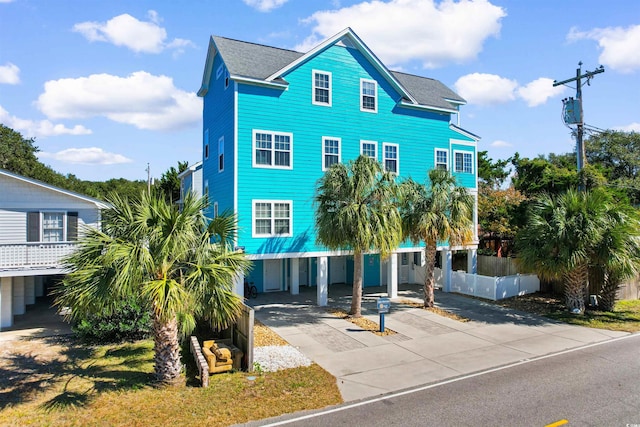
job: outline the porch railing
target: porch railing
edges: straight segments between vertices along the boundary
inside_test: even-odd
[[[50,267],[61,267],[61,259],[72,252],[78,244],[74,242],[62,242],[50,243],[34,242],[31,243],[0,244],[0,268],[17,268]]]

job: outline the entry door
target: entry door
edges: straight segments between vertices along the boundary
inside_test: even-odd
[[[409,263],[409,254],[407,253],[401,253],[400,260],[399,283],[402,284],[407,284],[409,281],[409,272],[410,268]]]
[[[309,259],[307,258],[300,258],[299,260],[298,258],[299,268],[299,285],[302,286],[309,286],[309,271],[308,273]]]
[[[346,283],[346,257],[331,257],[329,261],[330,269],[329,273],[329,277],[331,284],[340,283]]]
[[[280,291],[282,282],[282,265],[281,260],[275,259],[277,260],[264,260],[264,275],[265,291]]]

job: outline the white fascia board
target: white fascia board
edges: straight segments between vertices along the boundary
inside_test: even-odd
[[[466,101],[454,100],[455,99],[444,98],[444,100],[453,104],[462,105],[466,105],[467,103]]]
[[[457,114],[459,111],[455,109],[451,109],[436,107],[428,106],[419,104],[408,103],[402,100],[397,104],[402,107],[411,108],[430,111],[441,113]]]
[[[452,124],[449,125],[450,130],[454,131],[455,132],[468,137],[472,139],[477,142],[479,142],[481,138],[481,137],[478,136],[472,133]]]
[[[280,89],[288,90],[288,84],[286,84],[270,81],[263,80],[235,75],[230,75],[230,79],[235,81],[239,83],[251,84],[252,85],[262,86]]]
[[[210,40],[203,75],[201,87],[197,93],[197,96],[204,97],[208,91],[208,87],[212,72],[214,59],[217,53],[217,49],[212,36],[210,36]]]

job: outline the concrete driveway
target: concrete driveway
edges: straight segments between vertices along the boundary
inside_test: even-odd
[[[308,357],[335,376],[345,402],[357,400],[451,378],[626,335],[627,333],[573,326],[461,296],[436,291],[436,306],[472,320],[461,322],[400,303],[401,300],[423,301],[420,285],[400,285],[399,298],[392,300],[391,313],[386,315],[385,326],[398,333],[387,336],[378,336],[329,313],[326,307],[315,306],[316,289],[303,287],[299,295],[293,296],[286,292],[264,293],[248,302],[255,308],[255,318],[268,326]],[[377,297],[386,296],[386,287],[367,288],[363,300],[363,315],[377,322],[379,318],[376,307]],[[351,285],[330,285],[329,290],[329,306],[348,310],[351,298]]]

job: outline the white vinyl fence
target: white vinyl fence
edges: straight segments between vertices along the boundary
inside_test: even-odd
[[[451,292],[455,292],[492,300],[498,300],[521,295],[537,292],[540,288],[540,281],[536,275],[528,274],[520,274],[498,277],[469,274],[463,271],[454,271],[452,275]],[[436,281],[438,285],[444,286],[444,277],[440,269],[436,267]]]

